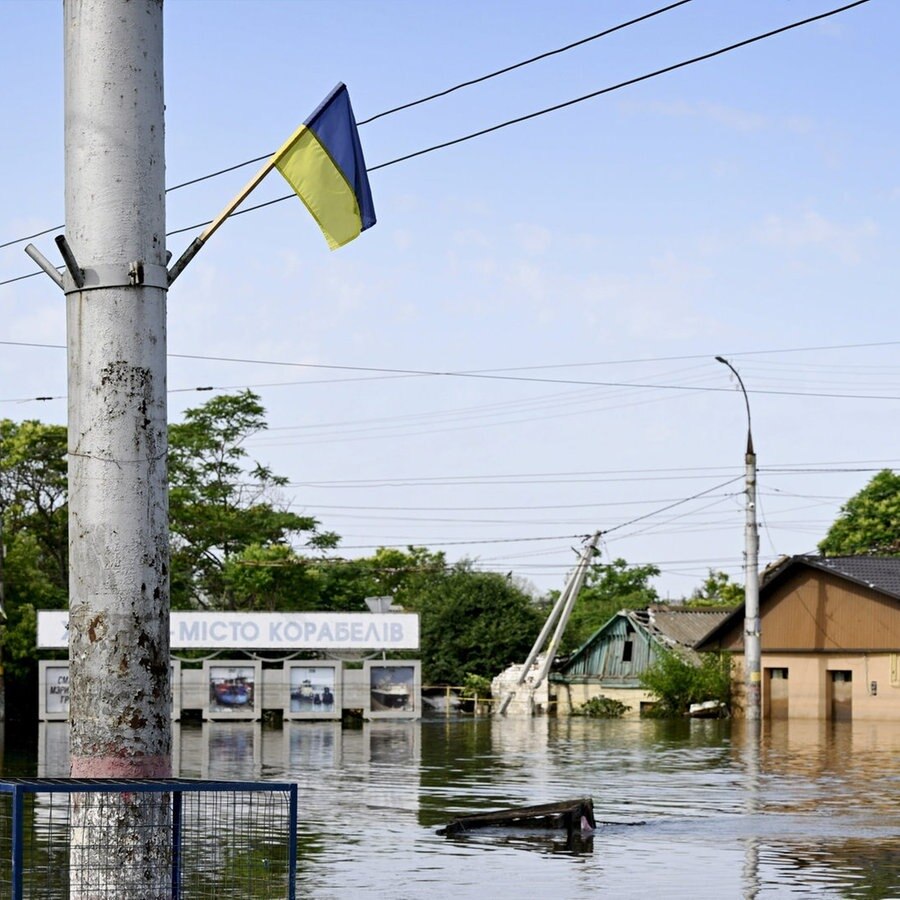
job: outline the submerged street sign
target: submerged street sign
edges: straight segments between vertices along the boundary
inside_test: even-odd
[[[280,613],[172,612],[170,619],[170,640],[172,649],[262,649],[302,650],[325,649],[360,650],[416,649],[419,645],[419,618],[417,614],[405,613],[370,614],[366,613]],[[68,611],[38,611],[37,634],[37,647],[41,649],[64,649],[68,647]]]

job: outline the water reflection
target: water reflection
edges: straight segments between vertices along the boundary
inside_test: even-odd
[[[254,723],[222,722],[176,726],[175,759],[179,774],[187,777],[292,779],[300,785],[300,894],[318,898],[450,896],[506,898],[541,895],[642,897],[657,890],[671,897],[818,897],[887,898],[900,896],[900,723],[774,722],[755,736],[745,723],[714,720],[668,722],[538,718],[494,720],[453,716],[421,721],[380,720],[349,728],[338,722],[296,721],[274,729]],[[435,832],[458,814],[581,797],[593,796],[599,828],[592,838],[576,846],[559,833],[493,831],[472,833],[450,841]],[[7,729],[3,759],[8,774],[56,776],[68,773],[66,724],[41,724],[36,747],[17,743],[22,731]]]
[[[341,765],[342,727],[340,722],[306,722],[300,723],[286,722],[284,728],[284,758],[279,761],[281,770],[287,769],[291,771],[303,770],[321,772]]]

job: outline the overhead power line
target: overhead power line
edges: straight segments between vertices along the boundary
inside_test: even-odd
[[[568,51],[657,16],[692,1],[690,0],[680,0],[666,6],[561,47],[538,55],[473,79],[465,81],[443,90],[385,111],[360,121],[358,125],[362,126],[378,119],[448,95],[464,88],[478,84],[542,60]]]
[[[170,353],[169,358],[321,370],[370,373],[372,378],[324,379],[301,383],[316,384],[364,380],[382,380],[386,378],[429,377],[463,378],[567,386],[614,388],[703,393],[722,393],[733,391],[730,386],[622,381],[605,381],[589,379],[554,378],[508,374],[514,371],[527,371],[553,368],[549,366],[526,366],[513,368],[470,370],[465,371],[412,369],[301,362],[252,358]],[[753,388],[747,394],[828,399],[898,401],[900,395],[846,392],[802,391],[760,388]],[[900,342],[890,342],[838,345],[828,347],[790,348],[785,349],[735,352],[732,356],[866,348],[877,346],[894,346]],[[261,385],[208,385],[170,389],[169,393],[194,391],[203,392],[223,390],[247,389]],[[0,341],[0,346],[11,346],[41,349],[65,349],[65,345],[31,342]],[[63,395],[34,397],[0,398],[0,402],[22,402],[63,399]],[[666,361],[674,357],[618,361],[628,363]],[[688,359],[709,358],[707,353],[679,358]],[[591,363],[582,365],[597,365],[613,363]],[[278,386],[268,382],[265,387]],[[285,382],[290,386],[298,382]]]
[[[534,112],[517,117],[455,139],[430,146],[369,168],[369,173],[416,157],[465,142],[485,135],[586,101],[724,54],[732,51],[832,16],[869,2],[871,0],[855,0],[855,2],[769,31],[701,55],[647,73]]]
[[[693,0],[679,0],[648,13],[611,27],[553,50],[548,51],[469,80],[461,82],[437,92],[378,113],[356,123],[361,126],[396,113],[443,97],[467,87],[475,85],[542,60],[571,50],[660,15],[688,3]],[[166,194],[237,170],[265,160],[273,156],[271,152],[174,185],[166,189]],[[31,235],[0,243],[0,249],[20,243],[62,229],[65,225],[58,225]],[[201,226],[189,226],[167,233],[172,235]]]
[[[780,27],[726,46],[580,96],[488,127],[451,140],[429,146],[368,168],[369,173],[377,171],[417,157],[466,142],[514,125],[522,123],[598,97],[716,57],[809,24],[826,19],[867,3],[871,0],[857,0],[851,3]],[[230,213],[232,217],[255,211],[293,198],[296,194],[292,193]],[[271,154],[266,155],[175,186],[171,190],[201,181],[219,174],[268,158]],[[168,232],[166,237],[208,226],[212,219]],[[0,287],[43,273],[39,271],[0,281]],[[395,111],[442,96],[444,92],[398,107]],[[27,240],[21,238],[1,244],[0,248]],[[508,68],[476,80],[472,83],[503,73]],[[367,122],[393,111],[386,111],[363,121]],[[681,4],[674,4],[657,11],[662,12]],[[466,85],[464,83],[446,91],[447,93]],[[57,226],[47,231],[56,230],[65,226]],[[647,17],[643,17],[627,24],[632,24]],[[548,53],[560,52],[571,47]],[[526,64],[528,60],[513,67]],[[598,35],[584,40],[595,39]]]
[[[430,542],[438,543],[442,546],[462,546],[516,543],[585,539],[587,535],[572,535],[535,536],[508,538],[489,538],[465,540],[449,540]],[[740,480],[742,475],[710,488],[666,505],[648,513],[602,531],[603,537],[613,532],[642,521],[658,516],[667,511],[700,498]],[[351,549],[355,550],[370,549],[372,545],[357,545],[340,548],[346,550]],[[380,544],[384,546],[402,548],[409,545],[388,545]]]

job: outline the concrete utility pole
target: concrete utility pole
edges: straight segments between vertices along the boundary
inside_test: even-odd
[[[62,279],[67,301],[70,591],[70,748],[72,777],[163,777],[171,775],[166,368],[166,271],[162,0],[64,0],[65,52],[65,237],[56,239],[68,268]],[[72,847],[73,897],[157,897],[170,893],[165,842],[143,836],[167,816],[161,803],[134,799],[126,809],[84,814],[74,827],[114,827],[99,876],[84,875],[98,846]]]
[[[602,533],[598,530],[585,543],[576,566],[567,581],[545,622],[540,633],[523,665],[514,687],[506,691],[502,697],[497,710],[498,715],[505,715],[513,700],[526,683],[530,698],[547,677],[574,606],[582,587]],[[544,646],[555,625],[554,633],[545,651],[545,657],[538,673],[532,675],[531,668]],[[533,703],[531,698],[525,708],[529,714],[533,714]]]
[[[759,562],[758,558],[759,544],[756,505],[756,457],[753,446],[749,400],[741,376],[731,363],[718,355],[715,360],[728,367],[736,377],[744,398],[747,414],[747,442],[745,456],[745,482],[746,504],[745,533],[745,612],[744,645],[746,697],[745,717],[750,721],[758,722],[761,717],[761,640],[759,598]]]

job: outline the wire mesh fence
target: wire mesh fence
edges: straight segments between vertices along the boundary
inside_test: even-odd
[[[297,786],[289,783],[200,781],[188,779],[9,779],[0,781],[0,900],[89,900],[173,898],[177,900],[280,898],[295,898],[297,813]]]

